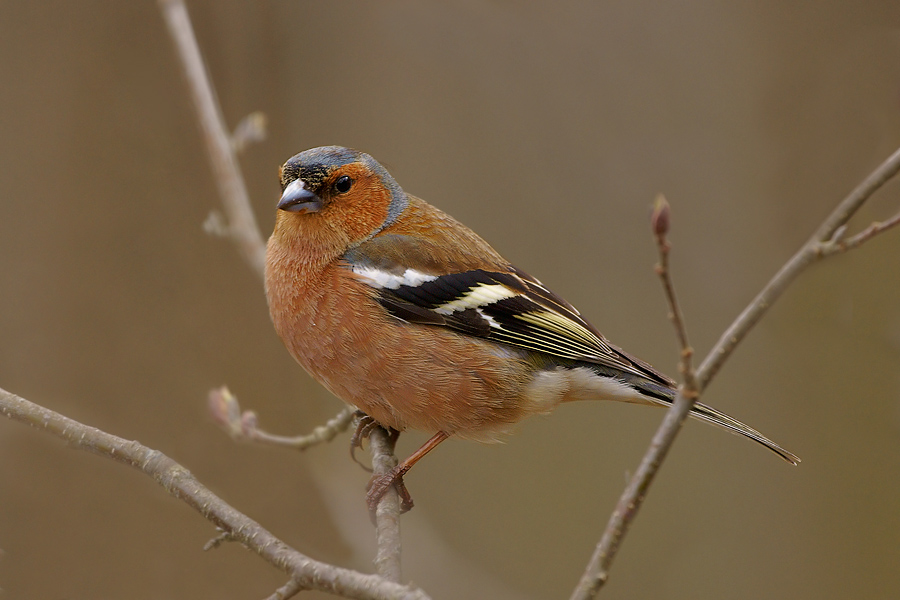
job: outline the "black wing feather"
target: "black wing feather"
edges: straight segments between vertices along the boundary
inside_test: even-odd
[[[407,285],[379,289],[379,302],[394,316],[410,323],[442,326],[467,334],[562,358],[598,364],[656,380],[668,385],[670,380],[647,365],[609,344],[591,324],[584,320],[574,307],[546,288],[537,280],[518,270],[513,273],[491,272],[480,269],[444,275],[414,286]],[[505,297],[493,298],[481,302],[473,295],[482,286],[503,286]]]

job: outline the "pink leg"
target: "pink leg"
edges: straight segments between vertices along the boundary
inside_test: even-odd
[[[413,507],[413,502],[403,482],[403,476],[422,458],[429,452],[450,436],[446,433],[440,430],[411,455],[386,474],[373,477],[370,481],[368,487],[367,502],[370,512],[374,514],[375,509],[383,496],[392,485],[396,486],[401,499],[401,508],[404,513]]]

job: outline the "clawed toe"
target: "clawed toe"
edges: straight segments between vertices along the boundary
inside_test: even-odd
[[[413,508],[414,503],[403,480],[403,476],[406,472],[399,465],[385,474],[373,477],[368,484],[366,500],[370,514],[374,516],[377,507],[383,497],[393,485],[399,494],[401,514],[407,512]]]
[[[356,411],[355,416],[357,420],[356,428],[350,439],[350,452],[351,458],[365,470],[372,473],[372,469],[361,462],[355,455],[355,451],[362,448],[364,439],[368,438],[374,428],[380,426],[375,419],[360,411]]]

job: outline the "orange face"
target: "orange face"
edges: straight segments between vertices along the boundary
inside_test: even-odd
[[[406,206],[406,196],[386,171],[368,155],[343,148],[329,147],[306,151],[293,157],[282,166],[279,172],[283,193],[279,206],[278,226],[301,229],[308,235],[315,235],[316,229],[322,228],[341,243],[351,246],[367,239],[392,221]]]

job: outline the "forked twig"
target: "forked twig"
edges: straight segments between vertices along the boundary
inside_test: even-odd
[[[323,425],[315,427],[311,433],[298,436],[284,436],[270,433],[259,428],[256,412],[250,411],[242,412],[237,399],[225,385],[209,392],[208,406],[211,416],[233,439],[286,447],[301,451],[324,442],[329,442],[349,428],[355,413],[355,409],[346,407]]]
[[[399,598],[427,600],[428,596],[420,590],[397,584],[377,575],[368,575],[317,561],[289,547],[259,524],[226,503],[193,477],[187,469],[161,453],[146,447],[135,441],[126,440],[73,420],[0,389],[0,414],[48,432],[77,448],[110,458],[139,470],[153,478],[170,494],[183,501],[221,529],[232,540],[237,541],[289,575],[303,588],[319,590],[345,597],[363,600],[395,600]]]
[[[690,355],[686,332],[670,284],[664,283],[675,320],[677,334],[682,344],[682,374],[685,381],[657,431],[639,467],[627,485],[585,570],[570,600],[586,600],[594,597],[608,578],[611,565],[631,522],[635,517],[660,466],[693,404],[737,346],[799,274],[816,261],[856,247],[900,223],[900,213],[885,222],[873,224],[849,240],[841,241],[848,222],[871,195],[900,171],[900,150],[897,150],[852,191],[829,215],[815,233],[778,272],[724,333],[695,373],[685,361]],[[657,203],[654,212],[654,231],[660,248],[662,265],[668,250],[663,251],[665,230],[660,237],[657,227],[659,216],[665,223],[664,230],[668,229],[668,207],[663,208]]]
[[[178,53],[207,148],[213,173],[228,220],[227,232],[253,270],[261,277],[264,271],[265,243],[255,220],[246,186],[236,160],[232,138],[224,124],[220,106],[206,70],[186,7],[182,0],[158,0],[169,31]]]
[[[182,0],[158,0],[182,62],[193,102],[206,140],[212,166],[229,222],[227,230],[252,268],[261,276],[264,272],[265,246],[252,212],[249,198],[238,165],[231,139],[224,124],[214,90],[208,77],[186,8]],[[255,427],[255,420],[251,414],[243,422],[242,428],[253,432],[256,440],[282,444],[294,442],[299,447],[307,447],[312,443],[317,443],[320,437],[330,436],[335,429],[326,425],[326,429],[312,433],[313,437],[285,438],[265,433]],[[377,539],[389,541],[393,536],[379,534]],[[340,426],[351,415],[339,415]],[[385,549],[384,555],[392,555],[393,548]],[[399,508],[398,504],[396,521],[399,528]],[[373,454],[373,462],[377,462],[377,456]],[[385,527],[393,520],[385,520]],[[392,506],[388,502],[384,510]],[[373,452],[378,452],[373,444]],[[399,539],[399,529],[395,536]]]
[[[653,437],[649,448],[636,471],[629,481],[610,517],[607,527],[590,560],[587,568],[572,596],[573,600],[593,597],[606,580],[613,560],[623,539],[638,511],[653,480],[690,411],[699,396],[695,374],[692,364],[693,351],[689,343],[684,317],[676,296],[668,265],[668,258],[671,247],[667,239],[670,220],[670,207],[665,198],[661,195],[656,198],[651,216],[651,223],[660,260],[655,269],[661,281],[669,307],[669,315],[681,347],[679,369],[685,383],[679,390],[661,425]]]
[[[818,260],[831,256],[836,252],[828,250],[840,228],[844,227],[869,197],[900,171],[900,149],[898,149],[853,190],[832,212],[814,234],[778,272],[723,334],[697,370],[700,392],[704,390],[738,344],[801,272]],[[873,234],[859,241],[854,247],[872,238]],[[888,229],[883,228],[877,230],[878,234]]]
[[[306,590],[296,579],[292,579],[276,590],[272,595],[267,598],[267,600],[287,600],[298,594],[300,592]]]
[[[187,11],[182,0],[159,0],[174,42],[178,50],[204,136],[212,165],[229,222],[228,231],[250,265],[261,277],[264,273],[265,245],[253,215],[248,194],[235,157],[235,148],[224,124],[214,90],[208,77]],[[396,554],[397,568],[385,571],[399,582],[399,503],[382,502],[383,519],[378,522],[377,543],[387,545],[379,548],[379,556],[391,557]],[[373,443],[371,447],[373,455],[373,465],[383,460],[396,459],[393,455],[393,447]],[[265,434],[255,427],[255,419],[242,420],[244,426],[253,431],[259,440],[284,442],[284,438]],[[336,428],[326,426],[325,430],[297,442],[304,447],[320,438],[330,436]],[[338,417],[339,426],[352,416],[343,414]],[[387,518],[387,511],[393,511],[394,518]],[[388,531],[392,526],[396,529],[393,533]]]

